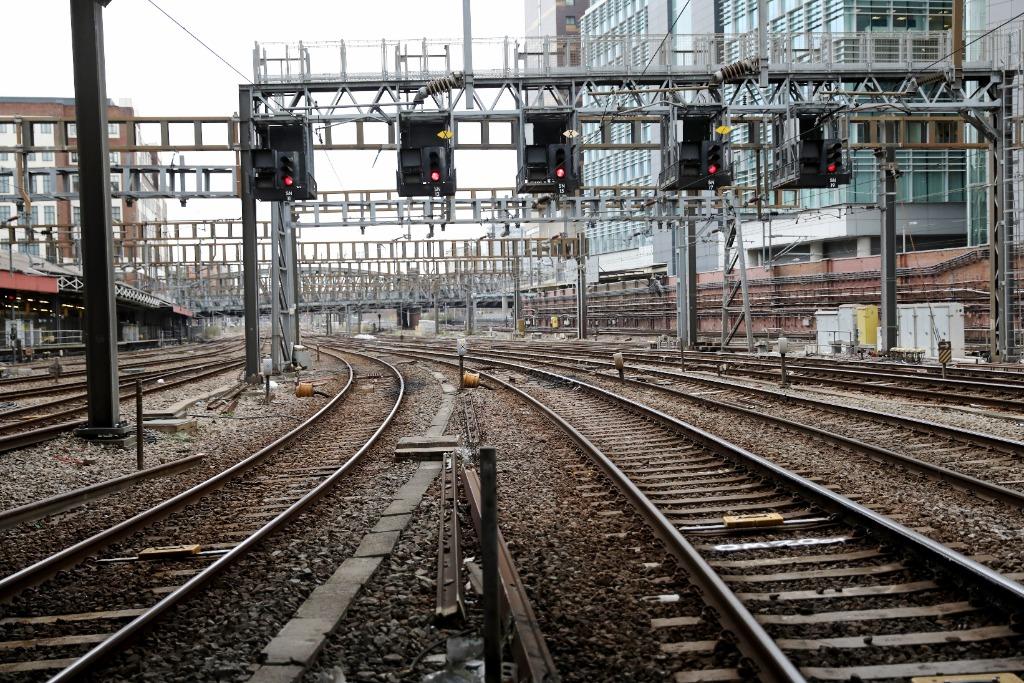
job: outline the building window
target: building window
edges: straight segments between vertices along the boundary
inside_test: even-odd
[[[567,6],[571,6],[575,5],[575,0],[564,0],[564,5]]]
[[[111,190],[114,192],[120,192],[121,188],[121,175],[112,175],[110,178],[111,186]]]
[[[73,138],[77,138],[77,125],[74,123],[68,123],[67,126],[67,136],[69,139]]]
[[[120,154],[117,152],[109,152],[109,163],[112,165],[120,165]]]
[[[119,136],[119,124],[115,123],[108,123],[108,137],[115,138]]]
[[[31,210],[31,221],[30,221],[32,225],[38,225],[40,221],[39,220],[39,206],[33,206]]]
[[[39,132],[42,134],[53,134],[53,124],[48,122],[39,124]]]
[[[31,152],[26,155],[26,161],[35,161],[36,159],[36,153],[32,152]]]
[[[44,209],[44,218],[45,224],[50,225],[56,224],[56,208],[52,206],[45,206]]]
[[[81,225],[81,210],[80,206],[74,206],[72,209],[72,221],[74,225]]]
[[[575,26],[576,24],[576,17],[571,15],[567,15],[565,18],[565,22],[566,26]]]
[[[122,219],[122,214],[121,207],[117,206],[111,206],[111,216],[113,221],[120,222]]]
[[[78,153],[76,152],[71,152],[70,155],[69,160],[70,158],[70,163],[75,164],[79,163],[78,162]]]
[[[8,206],[0,206],[0,223],[5,223],[7,219],[11,218],[11,208]]]
[[[0,161],[8,161],[9,159],[9,153],[7,152],[0,152]]]
[[[13,124],[4,122],[5,123],[0,123],[0,134],[12,132]]]
[[[11,190],[10,181],[12,177],[5,175],[0,175],[0,194],[9,194]]]
[[[45,161],[54,162],[54,153],[51,151],[45,151],[41,153],[42,161],[47,162]]]

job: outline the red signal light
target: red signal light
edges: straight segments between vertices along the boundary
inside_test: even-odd
[[[717,165],[715,164],[710,164],[708,168],[708,173],[713,175],[717,173],[719,169]]]
[[[282,181],[284,185],[289,187],[293,185],[294,183],[294,179],[290,176],[284,176],[282,180]]]
[[[827,167],[827,171],[830,173],[835,173],[837,170],[837,165],[834,163],[829,163]]]
[[[439,170],[435,169],[430,172],[430,178],[432,182],[438,182],[441,178],[441,174]]]
[[[566,173],[565,169],[563,167],[559,167],[555,169],[555,174],[557,178],[564,178],[566,174]]]

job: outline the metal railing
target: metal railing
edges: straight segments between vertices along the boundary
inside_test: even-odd
[[[759,57],[756,32],[734,34],[662,35],[621,34],[601,36],[480,38],[472,41],[474,73],[477,78],[538,76],[582,73],[642,73],[657,74],[712,73],[721,65],[741,59]],[[256,83],[336,81],[425,80],[463,69],[463,41],[430,39],[410,40],[371,40],[255,44],[253,65]],[[949,66],[953,35],[948,31],[903,31],[899,32],[816,33],[806,32],[769,33],[766,57],[770,65],[848,65],[938,69]],[[966,32],[965,66],[998,68],[1015,65],[1021,58],[1022,29],[1017,24],[1011,29],[987,35],[982,32]]]

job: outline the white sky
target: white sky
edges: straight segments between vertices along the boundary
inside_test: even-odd
[[[462,0],[379,0],[375,2],[344,0],[154,0],[164,9],[250,79],[254,41],[311,41],[462,37]],[[237,111],[240,77],[145,0],[113,0],[104,12],[107,90],[110,99],[130,98],[139,116],[231,115]],[[4,29],[0,47],[0,96],[74,97],[71,49],[69,0],[0,0]],[[383,189],[395,187],[395,152],[385,151],[371,170],[374,153],[334,152],[330,157],[345,189]],[[515,176],[515,154],[509,152],[459,153],[456,158],[460,187],[511,186]],[[522,0],[472,0],[474,37],[520,36],[524,23]],[[239,217],[238,201],[194,200],[183,210],[175,200],[168,203],[171,218]],[[316,173],[320,189],[341,189],[336,175],[318,154]],[[185,154],[188,163],[232,163],[230,158]],[[334,238],[357,238],[358,228],[331,231]],[[389,238],[398,231],[382,231],[374,237]]]

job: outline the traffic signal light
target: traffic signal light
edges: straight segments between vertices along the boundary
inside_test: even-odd
[[[446,165],[443,160],[444,154],[444,147],[427,147],[423,151],[426,163],[426,167],[424,173],[425,179],[432,183],[440,183],[446,174],[445,169]]]
[[[728,143],[723,140],[705,140],[701,146],[701,170],[705,182],[697,184],[705,186],[708,190],[732,184],[732,175],[729,167],[728,152]]]
[[[295,160],[291,152],[286,152],[278,154],[277,173],[277,185],[278,189],[289,190],[295,185],[296,169]]]
[[[561,195],[573,193],[578,186],[578,180],[574,165],[573,146],[569,144],[552,144],[547,146],[547,175],[546,182],[553,185],[550,191]]]
[[[825,163],[825,173],[830,174],[834,174],[842,172],[843,168],[843,146],[841,141],[836,139],[829,139],[824,141]]]
[[[705,173],[710,176],[716,176],[723,167],[723,155],[722,144],[715,142],[707,144],[706,148],[705,163]]]
[[[548,176],[559,181],[563,180],[566,176],[567,172],[566,166],[567,160],[567,145],[550,145],[548,151]]]

